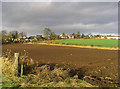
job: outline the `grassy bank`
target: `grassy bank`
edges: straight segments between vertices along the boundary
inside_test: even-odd
[[[107,47],[114,48],[118,48],[119,44],[118,45],[119,41],[118,43],[119,40],[105,39],[73,39],[69,40],[65,39],[66,40],[55,40],[49,41],[45,41],[43,42],[50,43],[60,44],[73,45],[86,46],[91,46],[94,47],[92,46],[99,47]]]

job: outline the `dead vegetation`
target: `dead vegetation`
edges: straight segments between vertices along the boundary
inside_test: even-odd
[[[61,65],[63,66],[56,64],[40,64],[36,62],[34,62],[30,57],[29,59],[28,54],[25,50],[24,53],[24,54],[20,56],[19,61],[20,59],[20,63],[23,58],[24,60],[24,75],[22,77],[16,76],[14,74],[14,57],[9,55],[13,55],[12,54],[10,50],[7,50],[6,53],[3,53],[2,62],[2,67],[3,83],[3,87],[34,87],[93,87],[92,85],[78,78],[82,78],[84,73],[82,74],[83,71],[76,69],[78,70],[67,68],[66,65]],[[82,77],[80,74],[81,71]],[[20,73],[20,70],[19,71]]]

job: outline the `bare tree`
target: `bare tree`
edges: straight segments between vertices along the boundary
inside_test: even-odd
[[[52,31],[51,32],[50,28],[45,28],[44,31],[44,35],[47,37],[49,37]]]
[[[53,32],[51,32],[49,37],[50,37],[51,40],[55,40],[56,38],[56,34]]]
[[[65,33],[62,33],[62,36],[65,36]]]
[[[18,31],[12,31],[12,38],[15,39],[19,37]]]
[[[76,37],[75,33],[72,33],[72,35],[75,39]]]
[[[20,36],[23,40],[23,36],[24,37],[28,36],[23,32],[20,32],[19,34],[19,38]]]
[[[6,36],[7,38],[7,34],[6,30],[2,30],[1,35],[2,33],[2,41],[4,44],[5,41]]]
[[[77,38],[80,38],[80,32],[77,32]]]
[[[9,32],[9,35],[7,37],[8,41],[12,41],[12,32]]]

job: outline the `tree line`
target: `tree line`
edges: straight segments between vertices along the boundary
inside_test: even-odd
[[[60,35],[55,34],[55,32],[52,32],[50,28],[45,28],[44,31],[44,35],[46,38],[47,39],[53,40],[56,39],[61,39]],[[84,34],[80,35],[80,32],[77,32],[77,34],[73,33],[69,36],[73,36],[75,38],[84,38],[86,36]],[[64,33],[62,33],[62,36],[67,38],[66,34]]]
[[[34,36],[28,37],[27,36],[25,32],[11,31],[7,33],[7,31],[6,30],[2,30],[1,33],[2,41],[3,43],[8,42],[13,42],[14,40],[19,38],[20,39],[25,39],[23,38],[27,39],[25,38],[34,39],[34,37],[39,41],[40,40],[50,40],[63,39],[64,38],[65,39],[69,39],[70,37],[74,39],[85,38],[90,38],[90,35],[93,35],[91,33],[87,35],[83,34],[80,34],[80,32],[70,34],[70,35],[63,33],[62,32],[62,36],[57,34],[54,32],[49,28],[46,28],[42,31],[44,32],[44,36],[40,35],[39,35],[32,37]],[[95,35],[97,36],[93,36],[96,37],[100,37],[100,35]]]
[[[23,37],[27,37],[26,33],[22,32],[19,33],[18,31],[11,31],[7,33],[7,31],[5,30],[3,30],[1,31],[2,43],[9,42],[13,42],[15,38],[16,39],[21,37],[21,40]]]

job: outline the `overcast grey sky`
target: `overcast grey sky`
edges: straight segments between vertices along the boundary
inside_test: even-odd
[[[80,31],[80,33],[84,33],[111,34],[117,34],[118,30],[118,3],[116,2],[3,2],[2,5],[2,25],[4,30],[9,30],[7,31],[14,30],[23,31],[30,35],[42,34],[45,27],[48,27],[53,31],[58,34],[66,33],[70,34],[74,32]]]

